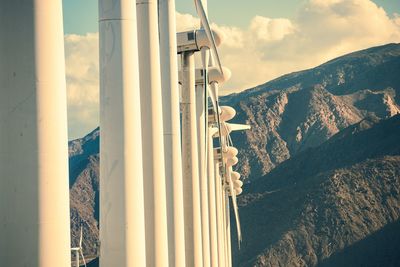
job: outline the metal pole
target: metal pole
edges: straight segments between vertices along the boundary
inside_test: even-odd
[[[144,194],[145,202],[146,253],[146,260],[147,266],[164,266],[168,265],[168,243],[167,220],[165,168],[164,154],[162,104],[160,61],[157,1],[149,0],[137,0],[138,31],[139,49],[140,83],[142,126],[143,154]]]
[[[142,145],[139,76],[138,50],[136,23],[136,4],[129,0],[99,0],[99,7],[100,71],[100,127],[101,131],[100,146],[100,251],[100,266],[146,266],[145,239],[142,158]]]
[[[76,261],[76,267],[80,267],[79,251],[80,250],[76,250],[75,254],[77,255],[75,255]]]
[[[30,0],[23,1],[3,0],[0,4],[0,160],[0,257],[2,266],[32,266],[51,267],[56,261],[59,267],[71,267],[69,208],[68,150],[67,145],[67,112],[62,9],[62,1]]]
[[[175,0],[159,0],[160,49],[161,62],[162,70],[161,75],[162,87],[164,134],[165,156],[165,165],[167,196],[168,239],[169,255],[169,262],[170,266],[185,267],[185,251],[184,226],[183,194],[182,173],[181,139],[180,130],[180,119],[178,79],[177,49],[176,34],[175,11]]]
[[[223,200],[223,196],[222,181],[220,175],[220,163],[216,161],[215,165],[216,187],[216,210],[217,218],[218,244],[219,266],[226,266],[226,259],[225,257],[226,253],[225,246],[224,215]]]
[[[204,267],[210,266],[210,243],[209,216],[208,193],[208,179],[209,179],[206,167],[208,162],[206,162],[206,158],[205,156],[207,151],[205,139],[207,138],[205,134],[205,115],[205,94],[204,85],[201,84],[196,86],[196,119],[198,128],[197,131],[199,168],[200,187],[201,207],[202,235],[202,239],[203,261]]]
[[[212,133],[213,132],[209,131],[208,149],[207,148],[208,157],[207,155],[208,163],[208,186],[209,214],[210,236],[210,261],[212,267],[217,267],[219,263],[218,260],[218,234],[217,227],[216,200],[217,202],[216,195],[216,185],[215,187],[216,179],[214,167],[213,142]]]
[[[223,219],[223,223],[224,241],[224,246],[225,252],[224,250],[225,259],[225,263],[227,267],[229,267],[228,249],[228,240],[227,221],[226,205],[227,206],[226,200],[226,196],[225,181],[223,186],[222,193],[222,205]]]
[[[182,54],[182,145],[182,156],[184,199],[185,229],[186,266],[203,267],[202,248],[201,219],[200,189],[199,180],[198,160],[197,139],[195,90],[195,80],[194,55],[191,51]]]
[[[209,214],[208,191],[208,179],[207,166],[208,162],[206,159],[207,152],[206,141],[208,137],[205,132],[208,126],[206,122],[207,118],[205,103],[208,99],[206,88],[208,84],[207,73],[210,53],[208,47],[201,47],[201,55],[202,61],[205,80],[203,86],[199,86],[196,89],[196,106],[198,130],[199,164],[199,170],[201,197],[202,237],[203,259],[204,267],[210,266],[210,237]],[[201,0],[206,13],[208,8],[207,0]],[[200,24],[200,28],[204,28],[201,22]]]
[[[226,213],[226,223],[227,241],[227,250],[228,266],[230,267],[232,266],[231,251],[231,236],[230,217],[230,211],[229,198],[227,193],[225,199],[226,207],[225,205]]]

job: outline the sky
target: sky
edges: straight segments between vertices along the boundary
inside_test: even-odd
[[[400,43],[400,0],[253,0],[244,2],[236,0],[208,0],[209,17],[213,27],[223,33],[225,39],[219,48],[222,64],[232,70],[232,77],[221,89],[222,94],[237,92],[256,86],[287,73],[317,66],[335,57],[354,51],[392,42]],[[99,120],[98,33],[97,4],[98,0],[63,0],[67,88],[68,104],[69,140],[82,137],[98,126]],[[199,23],[195,13],[194,2],[189,0],[176,0],[177,18],[177,30],[181,31],[195,28]]]

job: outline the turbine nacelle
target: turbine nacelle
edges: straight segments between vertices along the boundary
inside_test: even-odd
[[[222,67],[223,73],[221,73],[220,69],[215,67],[211,67],[208,71],[208,79],[210,84],[215,83],[221,84],[227,81],[231,78],[232,73],[231,72],[228,68],[224,67]]]
[[[231,75],[231,71],[227,68],[226,67],[222,67],[223,71],[223,74],[221,74],[219,69],[214,67],[210,67],[209,69],[208,67],[208,77],[209,84],[211,84],[215,82],[220,84],[230,79]],[[195,85],[204,85],[205,72],[207,72],[202,68],[200,69],[196,69],[195,72]],[[178,72],[178,83],[182,85],[182,72]]]
[[[185,52],[195,52],[199,51],[204,47],[210,48],[212,45],[210,40],[207,35],[206,31],[203,29],[196,29],[198,30],[193,30],[182,32],[177,33],[177,50],[178,54]],[[222,41],[222,34],[218,31],[212,29],[212,34],[213,34],[216,46],[219,46]]]
[[[229,106],[221,106],[220,109],[220,118],[222,122],[228,121],[234,118],[236,114],[236,113],[235,109]]]
[[[220,117],[221,123],[233,119],[236,114],[236,110],[229,106],[220,106],[219,109],[220,113]],[[212,123],[216,122],[216,115],[214,110],[213,109],[209,109],[208,114],[209,118],[209,122]]]
[[[226,159],[226,165],[228,168],[233,166],[237,164],[238,163],[238,159],[236,156],[231,158]]]
[[[226,162],[235,158],[237,159],[238,150],[234,147],[229,147],[222,151],[220,147],[216,148],[214,148],[214,159],[220,161],[222,158]]]
[[[230,173],[232,184],[233,182],[233,187],[236,196],[241,194],[243,190],[242,189],[243,183],[240,179],[240,175],[238,172],[232,171]],[[227,189],[229,196],[233,196],[232,195],[230,192],[230,187],[228,184]],[[229,184],[229,181],[228,182]]]

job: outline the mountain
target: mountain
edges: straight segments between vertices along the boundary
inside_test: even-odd
[[[371,114],[379,118],[388,118],[400,112],[399,104],[400,100],[400,44],[390,44],[352,53],[335,59],[315,68],[286,75],[274,80],[237,94],[232,94],[221,99],[221,103],[233,106],[238,113],[233,122],[246,122],[252,126],[252,130],[245,133],[233,134],[234,141],[239,150],[239,172],[250,181],[260,178],[282,162],[308,148],[318,146],[341,130],[360,121]]]
[[[81,139],[74,140],[69,142],[69,163],[70,185],[70,204],[71,232],[72,246],[76,247],[79,241],[80,231],[80,226],[82,226],[84,239],[83,240],[83,249],[88,258],[95,257],[98,253],[97,248],[99,244],[99,181],[99,130],[98,128]]]
[[[235,266],[400,266],[400,114],[391,118],[378,123],[369,119],[364,120],[346,129],[345,134],[339,133],[318,147],[307,149],[281,164],[265,176],[247,185],[244,189],[245,194],[239,198],[242,229],[244,238],[241,251],[235,251]]]
[[[400,44],[390,44],[349,54],[326,63],[316,68],[286,75],[264,84],[237,94],[226,96],[221,99],[222,104],[233,106],[238,112],[233,122],[246,122],[252,126],[251,131],[232,133],[233,144],[239,149],[239,170],[248,181],[244,193],[240,198],[244,237],[244,244],[241,251],[234,251],[236,266],[256,265],[262,266],[265,259],[287,266],[285,260],[297,258],[310,266],[326,258],[326,267],[337,258],[341,260],[338,248],[347,248],[343,255],[351,251],[359,251],[363,246],[354,242],[354,237],[331,248],[326,248],[325,243],[312,243],[313,239],[321,239],[326,232],[335,233],[335,224],[324,224],[327,228],[318,228],[320,232],[301,236],[303,230],[295,227],[305,219],[308,225],[314,223],[311,217],[301,217],[298,211],[309,212],[322,201],[327,205],[338,205],[333,200],[324,198],[325,193],[311,191],[307,196],[299,193],[308,191],[307,185],[327,190],[335,190],[329,183],[335,177],[350,176],[365,172],[359,182],[374,191],[373,187],[381,184],[368,184],[376,178],[375,169],[387,177],[386,169],[392,171],[398,157],[390,152],[389,142],[382,149],[381,158],[374,157],[374,161],[368,161],[363,154],[370,152],[361,148],[358,155],[345,151],[337,152],[324,150],[327,156],[332,152],[331,162],[321,162],[317,152],[332,143],[358,139],[360,134],[376,128],[376,123],[383,119],[387,119],[399,112],[400,79],[398,75],[400,68]],[[99,128],[82,138],[69,142],[70,169],[71,227],[73,244],[77,244],[81,224],[84,232],[83,248],[86,256],[95,257],[98,253],[99,179]],[[393,215],[385,217],[374,229],[386,233],[398,228]],[[369,236],[373,242],[382,235],[368,227],[359,238]],[[360,194],[364,195],[370,191],[362,191],[357,187],[349,187],[346,195]],[[329,220],[340,220],[341,213],[333,208]],[[287,240],[305,240],[301,247]],[[390,189],[386,194],[395,198],[398,191]],[[322,244],[320,249],[309,249],[310,244]],[[296,250],[284,251],[286,244]],[[311,260],[305,259],[302,253],[309,253]],[[281,166],[291,166],[292,172]],[[282,240],[282,233],[287,234],[287,238]],[[318,206],[318,212],[326,206]],[[387,209],[385,205],[376,208]],[[369,214],[359,213],[368,218]],[[284,195],[275,190],[283,190]],[[302,203],[309,209],[304,210]],[[352,221],[343,221],[347,225]],[[257,237],[256,231],[262,231]],[[269,206],[271,200],[274,206]],[[329,167],[323,169],[324,164]]]

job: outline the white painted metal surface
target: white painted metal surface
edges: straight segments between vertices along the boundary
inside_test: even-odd
[[[113,266],[146,266],[143,187],[141,123],[140,108],[140,98],[136,20],[136,3],[129,0],[99,0],[99,7],[100,69],[100,127],[101,131],[100,150],[100,266],[104,267]]]
[[[181,140],[180,127],[180,116],[178,80],[177,48],[176,35],[175,8],[175,0],[159,0],[160,53],[162,90],[162,96],[164,132],[165,160],[165,166],[167,197],[168,239],[169,255],[169,266],[185,267],[185,253],[184,224],[183,195],[182,170]]]
[[[144,191],[145,207],[146,249],[146,262],[147,266],[168,266],[168,253],[167,219],[166,204],[166,192],[164,152],[162,102],[160,63],[158,19],[158,12],[157,1],[151,0],[136,0],[137,10],[139,53],[141,106],[142,124],[143,160]]]
[[[213,146],[213,139],[212,137],[214,129],[209,128],[208,137],[209,138],[207,146],[207,150],[208,170],[207,168],[208,174],[208,192],[209,198],[208,196],[209,206],[209,217],[210,239],[210,262],[212,267],[216,267],[219,266],[218,244],[217,215],[216,211],[217,207],[216,188],[216,179],[214,167]]]
[[[205,120],[205,107],[204,103],[205,99],[205,92],[203,84],[201,84],[196,86],[196,111],[197,133],[198,154],[199,166],[200,191],[201,205],[202,236],[203,261],[203,265],[206,267],[210,266],[210,241],[209,222],[208,183],[208,175],[207,170],[206,151],[207,153],[206,145]]]
[[[186,52],[182,54],[182,104],[182,156],[183,178],[185,225],[185,238],[186,260],[186,266],[193,266],[198,267],[203,266],[202,249],[201,209],[200,189],[199,178],[198,153],[196,117],[195,86],[194,54],[191,52]]]
[[[225,231],[224,224],[225,226],[224,218],[224,214],[225,210],[223,204],[223,188],[222,180],[220,176],[220,164],[219,162],[215,162],[215,166],[216,188],[216,200],[217,228],[218,244],[219,266],[226,266],[226,262],[225,235]]]
[[[0,266],[31,266],[52,267],[56,262],[58,267],[71,267],[70,242],[67,128],[67,116],[62,5],[62,0],[29,0],[25,1],[3,0],[0,5],[0,178]]]
[[[230,211],[229,198],[227,193],[225,193],[225,202],[226,216],[225,214],[226,220],[226,230],[227,236],[226,234],[227,240],[227,266],[230,267],[232,266],[232,257],[231,250],[232,252],[231,243],[231,236]]]
[[[208,138],[206,131],[208,132],[207,112],[208,110],[208,99],[207,89],[208,83],[208,66],[210,53],[209,52],[209,40],[202,42],[198,40],[200,46],[203,75],[205,79],[200,86],[196,86],[196,106],[198,130],[199,161],[199,170],[201,197],[202,232],[203,262],[203,266],[207,267],[211,265],[210,250],[211,245],[210,242],[209,208],[208,182],[209,178],[207,171],[208,167],[207,155],[208,147],[207,148]],[[205,12],[207,15],[207,0],[201,0]],[[200,23],[200,28],[204,29],[203,23]]]

